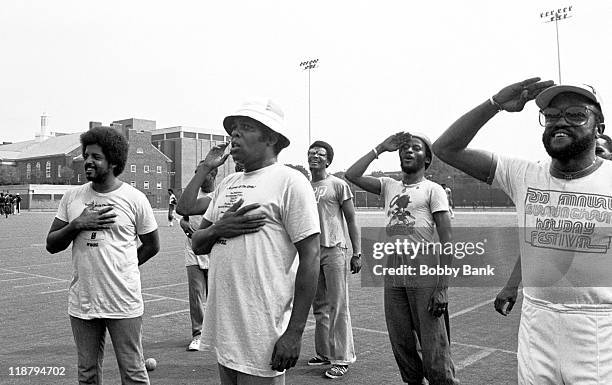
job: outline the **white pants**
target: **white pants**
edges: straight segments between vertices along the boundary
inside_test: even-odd
[[[524,295],[518,339],[518,385],[567,385],[571,384],[588,385],[603,385],[612,384],[612,308],[608,305],[566,305],[552,304]]]

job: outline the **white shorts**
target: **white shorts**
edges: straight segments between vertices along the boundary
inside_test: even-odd
[[[518,385],[567,385],[571,384],[590,385],[612,385],[612,308],[608,305],[563,305],[553,304],[524,295],[518,339]]]

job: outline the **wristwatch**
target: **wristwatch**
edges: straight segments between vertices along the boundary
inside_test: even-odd
[[[360,253],[356,254],[353,254],[353,258],[354,257],[360,258],[362,254]]]

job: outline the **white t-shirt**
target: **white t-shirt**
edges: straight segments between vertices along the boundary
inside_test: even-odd
[[[228,176],[218,185],[204,218],[214,223],[239,199],[244,199],[243,205],[258,203],[262,206],[247,214],[266,214],[265,224],[259,232],[226,239],[220,238],[210,251],[209,280],[209,291],[205,320],[204,337],[216,350],[218,362],[222,365],[241,372],[257,376],[272,377],[282,373],[271,370],[270,362],[274,345],[286,329],[291,314],[298,260],[294,243],[320,232],[316,203],[309,181],[299,172],[283,165],[274,164],[252,172],[235,173]]]
[[[65,222],[70,222],[79,216],[86,207],[93,210],[113,206],[111,212],[118,215],[110,229],[97,231],[81,231],[73,241],[72,252],[73,272],[69,290],[69,302],[68,311],[69,315],[83,319],[104,318],[131,318],[143,315],[144,309],[141,292],[141,285],[137,254],[137,235],[147,234],[157,229],[157,225],[151,205],[143,193],[124,182],[117,190],[107,193],[99,193],[93,190],[90,182],[66,192],[60,202],[56,217]]]
[[[346,247],[345,233],[344,228],[344,218],[342,210],[342,206],[345,201],[353,198],[353,196],[347,183],[341,179],[333,175],[328,175],[325,179],[311,183],[315,195],[320,221],[321,232],[320,239],[320,244],[325,247],[332,247],[337,246]]]
[[[433,218],[433,213],[449,210],[448,200],[444,189],[438,184],[426,179],[414,184],[406,185],[402,182],[388,177],[380,177],[381,193],[385,200],[386,228],[387,236],[400,236],[407,239],[411,242],[433,241],[435,236],[435,222]]]
[[[208,269],[209,265],[209,258],[207,254],[201,255],[197,255],[193,252],[191,238],[186,237],[185,244],[185,266],[191,266],[198,265],[200,269]],[[200,225],[202,221],[203,215],[190,215],[189,218],[190,225],[195,229],[199,229]],[[197,199],[207,197],[212,199],[214,193],[205,193],[199,190]]]
[[[522,269],[522,276],[525,293],[532,297],[555,304],[612,304],[612,254],[611,248],[612,232],[612,162],[606,161],[592,174],[573,180],[568,180],[552,177],[549,172],[550,160],[543,162],[535,162],[498,156],[495,180],[516,204]]]

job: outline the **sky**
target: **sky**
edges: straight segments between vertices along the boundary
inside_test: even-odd
[[[336,149],[330,172],[343,171],[388,136],[399,131],[420,131],[434,140],[456,119],[507,85],[534,76],[559,82],[555,23],[543,23],[540,13],[573,5],[571,17],[559,23],[559,34],[562,83],[591,83],[602,96],[604,115],[612,98],[612,1],[604,0],[431,1],[343,0],[334,1],[242,0],[208,1],[107,0],[100,2],[77,0],[2,0],[0,11],[0,142],[31,140],[40,129],[40,115],[46,111],[51,132],[79,132],[87,129],[89,120],[109,124],[115,120],[135,118],[156,120],[157,127],[190,126],[222,131],[222,120],[247,99],[261,96],[273,98],[284,110],[291,146],[280,153],[279,162],[306,165],[309,112],[308,72],[299,67],[300,61],[319,58],[319,66],[310,72],[310,114],[311,140],[327,140]],[[536,107],[532,101],[521,113],[502,112],[493,118],[476,137],[471,146],[529,159],[545,159]],[[396,154],[386,154],[372,164],[370,170],[392,171],[400,169]]]

